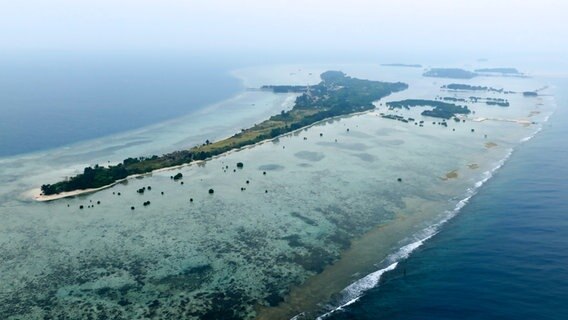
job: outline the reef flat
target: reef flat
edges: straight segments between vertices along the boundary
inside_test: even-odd
[[[322,81],[316,85],[307,87],[299,86],[263,86],[263,88],[279,92],[304,92],[296,101],[292,110],[282,112],[248,129],[244,129],[231,137],[215,142],[207,140],[201,145],[185,150],[177,151],[160,156],[155,155],[148,157],[128,158],[117,165],[85,167],[82,173],[60,182],[41,185],[42,196],[50,196],[62,193],[70,193],[62,196],[77,195],[77,190],[95,191],[131,176],[211,158],[226,152],[273,138],[285,133],[290,132],[328,118],[368,110],[374,108],[372,102],[380,99],[392,93],[406,89],[407,85],[401,82],[390,83],[357,79],[346,76],[343,72],[335,71],[328,71],[321,74]],[[52,200],[57,197],[47,197]]]

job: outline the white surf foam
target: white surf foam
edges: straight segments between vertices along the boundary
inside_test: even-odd
[[[393,253],[380,263],[387,266],[376,271],[356,281],[341,291],[341,293],[344,297],[338,305],[326,313],[318,317],[317,320],[322,320],[356,302],[369,290],[377,286],[383,274],[395,269],[400,261],[408,258],[410,254],[439,232],[441,226],[454,217],[469,201],[477,192],[482,185],[489,180],[498,169],[500,169],[513,153],[513,149],[510,149],[505,157],[497,163],[495,167],[483,173],[482,179],[475,183],[473,188],[468,189],[464,198],[457,202],[453,210],[446,211],[438,222],[422,230],[411,237],[410,243],[403,246]],[[297,316],[292,319],[297,319]]]

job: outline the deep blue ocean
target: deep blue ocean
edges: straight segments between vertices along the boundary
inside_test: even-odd
[[[232,68],[223,62],[187,56],[165,55],[157,56],[83,55],[55,55],[8,57],[0,56],[0,157],[53,148],[150,125],[193,112],[209,104],[229,98],[242,89],[240,81],[227,73]]]
[[[446,224],[439,233],[414,252],[393,271],[385,273],[378,286],[370,290],[356,302],[326,319],[342,320],[347,319],[568,319],[568,124],[568,81],[556,81],[558,109],[538,135],[518,148],[504,166],[485,184],[456,217]]]

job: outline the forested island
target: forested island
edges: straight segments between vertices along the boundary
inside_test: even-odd
[[[449,119],[456,116],[456,114],[468,114],[471,112],[467,106],[461,106],[451,103],[440,101],[431,100],[413,99],[407,99],[407,100],[387,102],[387,106],[390,110],[399,108],[398,109],[402,108],[409,109],[412,107],[433,107],[433,110],[426,110],[421,113],[423,116],[427,116],[446,119]]]
[[[479,75],[477,73],[457,68],[433,68],[423,73],[423,76],[428,77],[446,78],[459,79],[471,79]]]
[[[454,83],[446,85],[445,85],[440,88],[449,90],[472,91],[484,91],[500,93],[509,94],[516,93],[512,91],[507,91],[501,88],[498,89],[496,88],[484,86],[477,86],[465,84],[459,84]]]
[[[303,92],[296,100],[292,109],[271,117],[263,122],[240,132],[226,139],[215,142],[206,141],[202,144],[186,150],[177,151],[159,156],[155,155],[148,157],[128,158],[117,165],[86,167],[82,173],[60,182],[41,185],[42,195],[52,195],[64,192],[104,187],[132,175],[147,173],[159,169],[190,163],[196,161],[205,160],[214,156],[284,134],[310,125],[316,122],[329,118],[374,109],[373,102],[378,100],[392,93],[407,89],[408,85],[400,82],[392,83],[359,79],[350,77],[339,71],[328,71],[321,74],[321,83],[311,86],[263,86],[262,89],[277,92]]]
[[[502,68],[488,68],[476,69],[475,72],[482,73],[498,73],[502,74],[519,75],[523,75],[515,68],[506,68],[500,67]]]

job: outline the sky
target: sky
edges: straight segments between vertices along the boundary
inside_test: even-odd
[[[505,54],[514,52],[568,54],[568,24],[565,16],[568,12],[568,0],[480,0],[472,1],[444,0],[287,0],[203,0],[1,0],[0,5],[0,51],[13,53],[54,51],[83,52],[190,52],[206,54],[213,53],[294,53],[328,51],[338,52],[375,51],[405,52],[418,51],[455,51],[470,52],[497,51]]]

